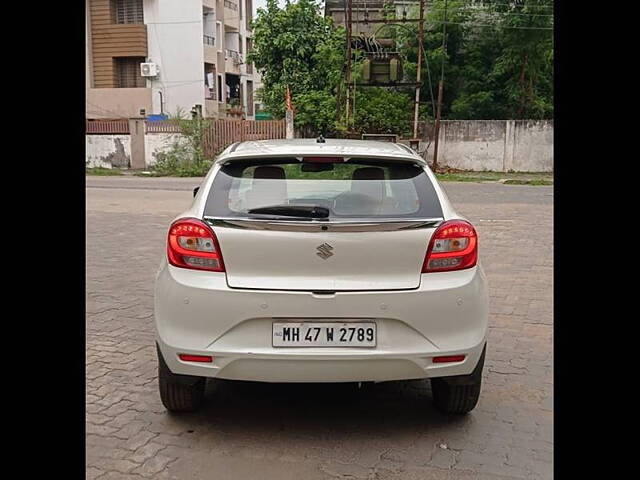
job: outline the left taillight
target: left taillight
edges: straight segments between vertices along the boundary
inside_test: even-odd
[[[477,234],[473,226],[468,222],[461,220],[451,220],[443,223],[438,227],[432,236],[429,244],[423,265],[422,273],[450,271],[466,269],[475,266],[477,262],[478,242]]]
[[[207,224],[200,220],[193,218],[185,218],[175,221],[169,228],[167,244],[167,254],[170,264],[178,267],[190,269],[224,272],[224,265],[218,242],[214,232]]]

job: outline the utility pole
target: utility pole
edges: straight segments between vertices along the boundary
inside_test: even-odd
[[[443,99],[444,62],[446,51],[446,34],[447,8],[448,0],[445,0],[445,15],[443,25],[443,38],[442,47],[443,53],[441,69],[441,77],[439,82],[438,91],[437,111],[436,116],[434,132],[434,154],[432,167],[434,172],[437,172],[438,150],[440,123],[441,111]]]
[[[418,125],[419,105],[421,82],[421,68],[423,52],[424,21],[424,14],[425,0],[420,0],[419,26],[418,41],[418,48],[417,71],[416,80],[417,84],[415,94],[414,119],[413,138],[418,139]]]
[[[292,102],[290,90],[289,86],[287,85],[285,93],[286,112],[285,113],[286,139],[292,139],[295,137],[294,124],[294,115]]]
[[[434,152],[432,168],[435,173],[437,169],[438,151],[439,136],[440,126],[440,120],[442,103],[443,89],[443,82],[441,78],[438,85],[438,91],[437,110],[435,122],[434,135]]]

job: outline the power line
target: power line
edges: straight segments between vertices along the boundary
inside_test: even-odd
[[[179,87],[181,87],[198,83],[204,83],[204,79],[200,80],[185,82],[167,86],[166,85],[165,89],[169,89]]]
[[[527,13],[509,12],[504,12],[483,10],[477,12],[478,14],[487,13],[496,14],[500,16],[521,16],[542,17],[554,17],[554,14],[531,14]],[[465,7],[461,9],[452,9],[459,12],[461,11],[468,12],[474,11]]]
[[[468,8],[468,9],[492,7],[496,6],[517,7],[522,7],[526,6],[537,9],[541,8],[548,9],[554,9],[553,5],[519,5],[512,3],[481,2],[473,3],[475,2],[468,3],[463,2],[459,5],[448,6],[449,9],[453,9]],[[371,4],[371,2],[362,1],[360,2],[351,2],[355,5],[361,5],[366,6],[367,4]],[[435,7],[434,3],[431,3],[430,7]],[[417,4],[420,2],[416,1],[411,3]]]
[[[186,24],[203,23],[203,20],[194,20],[190,21],[171,21],[149,22],[145,22],[146,25],[158,25],[181,24]],[[242,17],[238,16],[226,17],[223,19],[218,19],[217,15],[215,21],[237,20],[243,20],[247,17]]]
[[[500,28],[509,29],[536,30],[554,30],[554,27],[521,27],[509,26],[494,24],[485,24],[469,23],[451,22],[449,21],[445,22],[436,20],[432,20],[431,23],[443,23],[450,24],[467,26],[486,27]]]
[[[98,109],[103,112],[105,112],[111,114],[115,116],[115,118],[123,118],[123,116],[121,113],[117,113],[113,111],[100,106],[86,100],[86,104],[90,105]],[[87,113],[99,113],[101,112],[90,111]]]
[[[204,80],[202,79],[198,80],[179,80],[167,81],[164,83],[172,84],[170,83],[177,84],[184,84],[201,82]]]
[[[483,10],[479,11],[473,13],[478,13],[479,15],[484,14],[490,14],[496,17],[521,16],[538,17],[555,17],[555,14],[532,14],[526,13],[508,12],[504,12]],[[459,12],[472,12],[473,10],[464,7],[461,9],[450,9]],[[402,19],[396,19],[400,21]]]
[[[513,3],[498,2],[488,1],[478,1],[476,2],[472,1],[468,3],[461,1],[462,4],[469,7],[480,6],[495,6],[499,5],[502,6],[517,7],[521,7],[528,6],[536,8],[553,8],[553,5],[520,5]]]
[[[200,23],[203,21],[201,20],[197,20],[195,21],[179,21],[159,22],[145,22],[146,25],[156,25],[175,24],[189,24]]]

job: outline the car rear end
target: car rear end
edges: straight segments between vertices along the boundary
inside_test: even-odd
[[[329,148],[314,149],[312,145],[281,142],[273,149],[237,148],[223,153],[204,180],[191,208],[172,223],[167,238],[167,249],[156,278],[155,311],[158,349],[167,371],[172,375],[272,382],[357,382],[449,377],[470,379],[483,359],[488,313],[486,281],[478,259],[477,235],[473,226],[455,212],[422,158],[398,147],[371,148],[371,142],[327,141]]]

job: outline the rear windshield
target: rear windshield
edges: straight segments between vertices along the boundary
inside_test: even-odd
[[[419,165],[406,162],[394,162],[382,163],[378,160],[352,159],[346,162],[329,159],[306,159],[302,162],[297,159],[262,159],[235,161],[223,166],[216,175],[205,208],[204,216],[212,218],[228,217],[247,218],[268,218],[280,215],[256,214],[251,210],[275,206],[282,207],[313,206],[328,209],[328,219],[385,219],[442,218],[442,210],[432,183]]]

